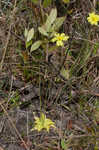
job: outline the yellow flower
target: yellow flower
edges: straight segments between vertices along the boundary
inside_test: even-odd
[[[32,132],[34,130],[42,131],[40,130],[45,129],[49,132],[50,127],[55,127],[54,122],[53,122],[49,119],[47,119],[45,115],[42,113],[41,114],[40,118],[36,117],[35,118],[35,125],[33,129],[32,128]]]
[[[89,13],[89,17],[87,17],[88,22],[93,25],[97,25],[99,20],[99,15],[96,15],[95,12],[91,12],[93,13]]]
[[[52,42],[56,42],[56,45],[59,46],[64,46],[64,45],[63,41],[67,41],[69,38],[69,36],[66,36],[63,32],[62,34],[56,33],[55,32],[54,37],[51,41]]]

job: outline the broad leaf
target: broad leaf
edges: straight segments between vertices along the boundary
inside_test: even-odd
[[[29,42],[34,36],[34,28],[33,28],[29,30],[27,37],[27,42]]]
[[[51,5],[52,0],[44,0],[43,3],[43,5],[45,8],[49,6],[50,5]]]
[[[66,79],[69,79],[69,70],[67,70],[63,67],[61,71],[61,75]]]
[[[57,9],[55,8],[51,10],[50,15],[49,15],[45,24],[45,26],[48,32],[49,32],[51,26],[54,22],[56,20],[57,14]]]
[[[64,3],[67,4],[71,1],[69,0],[63,0]]]
[[[29,31],[25,28],[24,34],[25,38],[27,38],[28,32]]]
[[[66,4],[68,4],[70,1],[71,0],[61,0]]]
[[[26,48],[27,48],[32,45],[32,40],[28,41],[30,42],[26,42]]]
[[[65,19],[65,17],[58,17],[55,21],[52,27],[51,28],[52,31],[57,31],[62,25]]]
[[[31,0],[34,4],[38,4],[39,0]]]
[[[37,41],[33,44],[32,44],[30,52],[32,52],[37,49],[39,48],[42,43],[42,41],[38,40],[40,41]]]
[[[41,34],[45,36],[48,36],[48,34],[44,29],[43,27],[39,27],[38,29]]]

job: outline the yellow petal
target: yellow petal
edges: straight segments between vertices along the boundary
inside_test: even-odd
[[[69,36],[65,36],[63,40],[66,41],[69,39]]]
[[[64,45],[62,41],[57,41],[56,44],[58,46],[63,46]]]
[[[64,37],[66,35],[63,33],[60,35]]]
[[[61,35],[59,33],[55,33],[54,36],[57,37]]]
[[[99,15],[97,15],[93,12],[91,13],[89,13],[89,17],[87,17],[88,22],[93,25],[97,25],[99,20]]]
[[[52,39],[51,42],[53,42],[57,41],[57,38],[56,37]]]

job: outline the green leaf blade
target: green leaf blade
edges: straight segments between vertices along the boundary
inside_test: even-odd
[[[25,28],[24,34],[25,38],[27,38],[28,32],[29,31]]]
[[[27,37],[27,42],[29,42],[34,36],[34,28],[33,28],[29,30]]]
[[[43,42],[39,40],[37,41],[33,44],[32,44],[30,52],[32,52],[36,50],[41,46],[42,43]]]
[[[61,139],[61,146],[63,150],[65,150],[67,147],[65,142],[64,139]]]
[[[44,8],[48,7],[50,4],[51,6],[52,0],[44,0],[43,3]]]
[[[38,4],[39,1],[37,0],[31,0],[32,3],[37,4]]]
[[[41,34],[48,37],[48,33],[46,31],[43,27],[39,27],[38,29]]]
[[[32,40],[28,41],[30,42],[26,42],[26,49],[32,45]]]
[[[57,14],[57,9],[55,8],[51,10],[50,15],[49,15],[45,24],[45,26],[48,32],[49,32],[51,26],[54,22],[56,20]]]
[[[61,73],[61,74],[64,78],[68,80],[70,76],[69,74],[69,70],[67,70],[64,68],[62,68]]]
[[[51,29],[53,31],[57,31],[62,25],[65,19],[65,17],[58,17],[55,21]]]

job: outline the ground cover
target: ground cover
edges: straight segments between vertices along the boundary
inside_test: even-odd
[[[1,0],[0,3],[0,150],[75,150],[99,150],[99,24],[98,26],[99,18],[99,2],[96,0],[42,0],[20,0],[22,1],[14,0],[15,1],[7,0]]]

